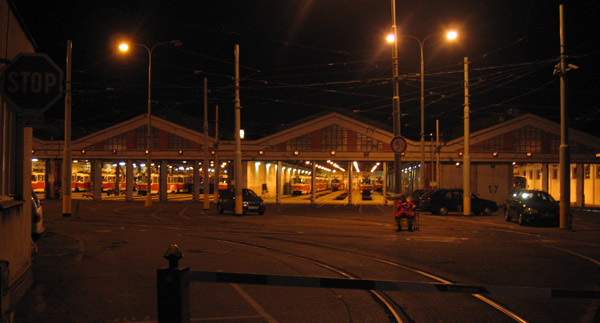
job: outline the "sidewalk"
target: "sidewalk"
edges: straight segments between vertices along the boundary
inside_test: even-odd
[[[15,323],[26,322],[58,322],[62,318],[68,318],[70,310],[67,303],[62,301],[67,292],[67,278],[62,276],[63,267],[71,264],[80,261],[83,254],[84,245],[77,240],[68,236],[51,232],[45,232],[40,240],[36,242],[39,250],[32,260],[34,283],[16,309],[14,320]]]

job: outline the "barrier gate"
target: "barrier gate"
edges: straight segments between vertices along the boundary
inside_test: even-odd
[[[190,322],[189,303],[189,282],[208,282],[261,285],[296,287],[311,287],[362,290],[417,292],[475,294],[494,296],[514,296],[540,298],[577,298],[600,299],[600,290],[578,290],[564,289],[490,285],[484,286],[457,284],[395,281],[316,277],[293,276],[222,272],[192,271],[188,268],[178,269],[178,263],[182,255],[176,244],[171,244],[163,257],[169,260],[169,268],[157,270],[158,323],[170,322],[185,323]]]

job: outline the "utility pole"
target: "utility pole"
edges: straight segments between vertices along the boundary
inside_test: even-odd
[[[469,98],[469,89],[468,66],[468,57],[464,57],[464,140],[463,163],[463,215],[467,216],[471,214],[470,181],[470,127],[469,119],[470,115]]]
[[[203,173],[203,210],[210,210],[209,189],[210,185],[209,178],[209,160],[208,153],[209,155],[208,146],[208,101],[207,97],[208,93],[207,84],[207,78],[204,78],[204,117],[203,130],[204,142],[203,146],[204,150]]]
[[[401,116],[400,107],[398,65],[398,38],[396,24],[395,0],[391,0],[392,22],[392,33],[394,36],[394,41],[392,53],[393,75],[393,132],[395,138],[401,135]],[[402,177],[401,170],[401,153],[394,153],[394,193],[398,194],[401,193],[401,181]]]
[[[71,150],[71,109],[72,105],[71,90],[71,75],[72,53],[72,41],[68,39],[67,44],[66,67],[66,82],[65,105],[64,145],[63,156],[63,177],[61,186],[62,196],[62,214],[65,218],[71,216],[72,209],[71,192],[72,161]]]
[[[216,105],[215,126],[215,140],[214,149],[215,155],[214,153],[215,167],[215,178],[214,199],[215,203],[218,203],[219,194],[220,172],[220,168],[218,156],[218,144],[219,140],[218,133],[218,123],[219,107],[220,106]]]
[[[436,174],[435,178],[436,188],[437,188],[441,187],[440,174],[441,174],[440,165],[440,146],[439,141],[440,137],[439,130],[439,119],[436,119],[436,170]]]
[[[241,122],[241,106],[239,94],[239,45],[236,43],[234,52],[235,58],[235,99],[234,103],[235,115],[235,129],[234,133],[235,137],[234,170],[235,180],[235,215],[243,215],[242,185],[242,163],[241,140],[240,136]]]
[[[565,75],[566,71],[565,52],[564,27],[564,14],[562,3],[559,7],[560,31],[559,29],[560,39],[560,61],[559,65],[560,85],[561,122],[561,127],[560,131],[561,135],[560,154],[559,158],[560,178],[560,229],[572,229],[572,220],[570,212],[570,156],[569,137],[568,108],[566,100],[566,79]]]

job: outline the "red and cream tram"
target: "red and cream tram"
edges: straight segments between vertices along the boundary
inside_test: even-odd
[[[312,182],[311,176],[294,176],[291,181],[291,189],[293,195],[299,195],[311,193],[311,180]],[[315,188],[316,192],[317,192],[329,189],[329,179],[325,177],[315,177]]]
[[[72,174],[71,183],[72,191],[79,192],[86,192],[90,191],[90,173],[77,172]]]
[[[375,191],[381,192],[383,189],[383,179],[380,177],[379,177],[374,180],[374,187]]]
[[[331,181],[331,185],[332,191],[337,191],[341,189],[343,189],[343,185],[342,181],[338,178],[333,178]]]
[[[101,188],[103,192],[114,192],[116,183],[116,174],[114,173],[102,173],[102,181]],[[126,181],[121,176],[121,180],[119,184],[120,190],[122,191],[126,190]]]
[[[138,195],[147,195],[147,175],[145,174],[139,174],[136,178],[136,185],[138,193]],[[157,194],[159,191],[159,174],[153,174],[155,173],[151,174],[151,194]]]
[[[31,179],[31,183],[33,191],[37,193],[40,192],[44,192],[45,190],[45,174],[41,172],[32,172]]]
[[[168,174],[167,177],[167,192],[173,193],[188,192],[193,191],[193,176],[188,174]]]
[[[360,180],[359,189],[362,192],[369,192],[369,194],[372,189],[373,191],[374,184],[373,186],[373,181],[368,177],[367,177]]]

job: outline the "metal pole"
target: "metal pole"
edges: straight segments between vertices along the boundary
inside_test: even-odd
[[[420,173],[420,188],[423,189],[427,187],[426,183],[425,148],[424,127],[425,129],[425,114],[424,81],[424,41],[422,42],[417,40],[420,46],[420,77],[421,81],[420,98],[420,110],[421,114],[420,123],[421,128],[420,133],[420,163],[421,165],[419,175]]]
[[[215,159],[215,177],[214,200],[216,204],[218,202],[219,194],[220,172],[220,165],[218,157],[218,123],[219,107],[220,106],[216,105],[215,126],[215,142],[214,147],[215,155],[214,159]]]
[[[436,122],[436,175],[435,179],[436,187],[437,188],[441,187],[441,183],[440,176],[441,172],[440,167],[440,156],[439,135],[439,119],[437,119]]]
[[[235,180],[235,215],[243,215],[242,186],[242,163],[241,140],[240,136],[241,122],[241,106],[239,94],[239,45],[236,44],[234,53],[235,57],[235,99],[234,103],[235,115],[235,129],[234,133],[235,137],[234,170]]]
[[[464,57],[464,140],[463,163],[463,215],[467,216],[471,214],[470,182],[470,158],[469,145],[470,134],[469,113],[470,115],[469,106],[469,90],[468,67],[468,57]]]
[[[398,71],[398,40],[396,26],[395,0],[391,0],[392,22],[392,32],[394,36],[394,44],[392,52],[393,74],[393,131],[394,137],[401,135],[401,122],[400,105]],[[401,192],[401,180],[402,182],[401,173],[401,153],[394,153],[394,192],[397,194]]]
[[[311,163],[311,204],[315,204],[316,202],[316,164],[313,160]]]
[[[146,149],[147,155],[146,168],[147,176],[146,181],[147,185],[147,189],[145,201],[145,207],[148,207],[152,205],[151,188],[152,183],[151,172],[151,114],[151,78],[152,56],[152,50],[151,50],[144,46],[147,50],[149,55],[148,72],[148,90],[147,113],[147,130]]]
[[[204,78],[204,121],[203,125],[204,137],[204,142],[203,146],[204,150],[203,173],[203,210],[210,210],[209,189],[210,185],[209,178],[209,160],[208,153],[209,155],[208,146],[208,102],[207,97],[208,93],[207,86],[207,78]]]
[[[566,70],[565,53],[564,28],[564,17],[563,6],[562,3],[559,7],[560,31],[560,91],[561,117],[561,135],[560,154],[559,159],[560,167],[560,229],[572,229],[572,220],[570,212],[570,154],[569,139],[568,108],[566,100],[566,81],[565,74]]]
[[[72,105],[71,92],[71,75],[72,53],[72,41],[68,39],[67,44],[66,67],[66,83],[65,106],[65,118],[64,139],[63,164],[62,197],[62,214],[65,218],[71,216],[72,209],[71,196],[72,161],[71,152],[71,109]]]

